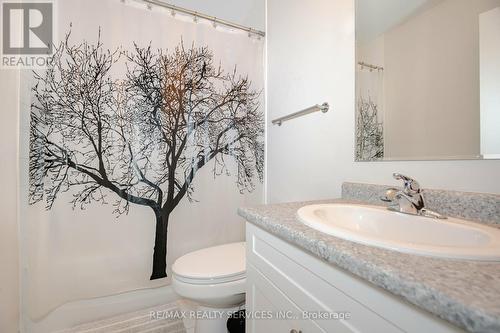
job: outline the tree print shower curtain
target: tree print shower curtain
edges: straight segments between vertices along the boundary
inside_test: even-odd
[[[27,157],[26,212],[23,216],[23,258],[30,276],[27,297],[32,317],[36,319],[64,302],[168,284],[170,263],[182,254],[198,248],[243,239],[243,223],[236,216],[237,206],[261,201],[264,158],[263,41],[245,33],[217,28],[210,23],[194,22],[191,17],[175,16],[163,8],[148,8],[142,2],[111,0],[66,0],[57,4],[58,40],[50,68],[24,75],[23,86],[30,103],[23,103],[28,124],[23,134],[30,136]]]

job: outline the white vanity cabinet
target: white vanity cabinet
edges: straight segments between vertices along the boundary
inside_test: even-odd
[[[332,333],[357,332],[361,333],[422,332],[442,333],[440,332],[463,332],[446,322],[411,305],[381,289],[374,286],[344,271],[333,266],[295,246],[276,237],[252,224],[247,223],[247,286],[246,293],[247,325],[246,332],[255,333],[310,333],[323,332]]]

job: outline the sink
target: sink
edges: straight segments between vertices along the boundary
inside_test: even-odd
[[[381,207],[375,206],[348,204],[321,204],[302,207],[297,212],[300,220],[307,226],[327,234],[353,242],[411,254],[447,258],[492,261],[500,261],[500,230],[492,227],[455,218],[437,219],[393,212]]]

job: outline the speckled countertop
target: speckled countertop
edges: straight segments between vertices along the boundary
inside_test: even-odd
[[[318,257],[400,297],[413,304],[439,317],[471,332],[500,332],[500,262],[459,261],[426,257],[401,253],[363,245],[340,239],[317,231],[301,223],[296,216],[297,209],[309,204],[342,202],[349,203],[362,203],[357,200],[336,199],[336,200],[291,203],[240,208],[238,213],[251,223],[287,241],[300,247]]]

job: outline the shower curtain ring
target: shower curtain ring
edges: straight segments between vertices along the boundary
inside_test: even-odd
[[[213,23],[212,24],[214,28],[217,28],[217,18],[215,17],[213,17]]]

